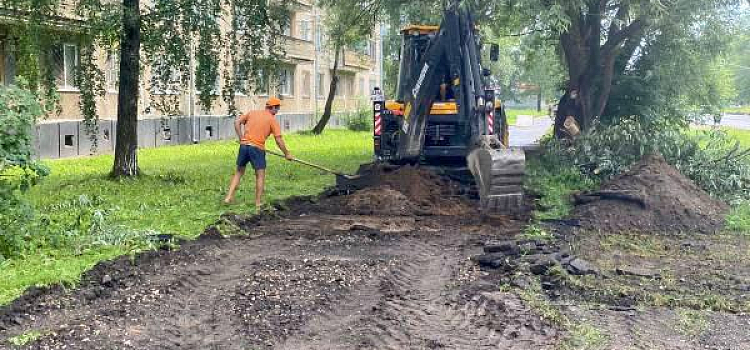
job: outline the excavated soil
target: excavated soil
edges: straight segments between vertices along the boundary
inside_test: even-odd
[[[721,230],[728,208],[726,204],[711,197],[667,162],[661,155],[652,155],[635,164],[626,172],[603,184],[600,190],[620,193],[639,200],[637,201],[604,198],[578,206],[574,209],[573,218],[578,219],[583,227],[602,232],[665,232],[714,233]]]
[[[383,214],[389,214],[395,211],[399,214],[406,215],[466,215],[477,212],[475,203],[469,202],[462,193],[461,184],[440,176],[429,170],[418,166],[404,166],[393,169],[381,166],[371,165],[363,165],[358,172],[360,178],[346,183],[346,187],[356,191],[346,204],[363,211],[373,210],[375,212],[386,210]],[[404,201],[404,198],[394,193],[394,191],[403,195],[409,201]]]

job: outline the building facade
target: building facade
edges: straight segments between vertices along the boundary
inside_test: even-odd
[[[284,102],[278,117],[283,130],[289,132],[310,129],[322,111],[329,89],[334,56],[326,42],[322,10],[315,6],[313,0],[297,0],[292,7],[291,21],[284,33],[285,59],[276,84],[263,87],[259,93],[236,93],[235,104],[239,111],[263,108],[265,100],[271,95],[279,96]],[[75,85],[75,75],[80,59],[80,48],[74,40],[61,39],[54,47],[48,64],[52,64],[60,100],[60,113],[51,114],[39,122],[36,132],[37,155],[41,158],[50,159],[112,152],[114,148],[118,92],[119,52],[97,51],[97,62],[105,77],[105,95],[97,100],[97,109],[100,119],[96,149],[92,148],[92,137],[86,133],[79,105],[80,92]],[[150,67],[144,67],[140,80],[138,133],[139,147],[145,148],[173,144],[186,144],[209,140],[230,139],[235,137],[232,117],[228,116],[226,103],[218,95],[210,110],[199,105],[193,77],[176,77],[175,81],[187,82],[187,86],[173,91],[155,91],[151,86]],[[339,70],[339,83],[334,101],[334,115],[329,127],[342,127],[345,123],[337,115],[360,108],[369,108],[369,94],[373,87],[381,85],[381,38],[377,29],[369,42],[356,48],[347,49],[340,55]],[[17,63],[14,58],[12,40],[5,36],[0,22],[0,84],[13,84]],[[62,21],[77,21],[72,13],[73,5],[70,0],[61,0]],[[168,113],[161,107],[164,100],[170,100],[175,108]],[[216,92],[220,94],[222,81],[218,79]]]

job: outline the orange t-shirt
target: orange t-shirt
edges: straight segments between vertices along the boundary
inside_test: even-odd
[[[265,142],[269,135],[280,136],[281,134],[281,129],[279,123],[271,113],[266,110],[261,110],[259,111],[251,111],[244,114],[240,117],[240,121],[244,126],[244,133],[241,139],[240,143],[244,145],[253,145],[265,151]]]

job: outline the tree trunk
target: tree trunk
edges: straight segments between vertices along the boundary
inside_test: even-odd
[[[537,94],[537,112],[541,112],[542,108],[542,91],[540,86],[538,93]]]
[[[135,176],[139,174],[137,155],[138,140],[137,135],[139,84],[140,15],[139,0],[123,0],[123,32],[120,45],[120,61],[117,121],[117,133],[114,164],[111,173],[111,177]]]
[[[603,23],[597,14],[605,12],[607,0],[588,0],[588,14],[570,13],[572,21],[568,30],[560,35],[560,44],[564,53],[571,85],[578,88],[580,114],[576,118],[582,130],[586,129],[591,126],[592,122],[604,112],[608,102],[614,77],[623,73],[628,57],[624,60],[617,61],[618,56],[623,49],[631,54],[640,42],[646,25],[644,19],[637,19],[626,25],[621,24],[629,18],[630,9],[627,3],[620,4],[616,16],[617,20],[610,23],[607,35],[607,40],[602,45]],[[630,45],[622,45],[625,43],[633,43]]]
[[[318,135],[322,133],[330,119],[332,113],[333,101],[335,96],[337,84],[339,78],[337,73],[340,51],[341,51],[339,47],[335,47],[334,64],[332,71],[329,91],[324,108],[324,111],[319,122],[317,124],[312,131],[313,134]]]

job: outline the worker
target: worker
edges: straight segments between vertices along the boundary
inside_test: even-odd
[[[223,202],[230,205],[234,200],[235,192],[244,174],[247,163],[251,163],[254,170],[256,179],[255,194],[255,207],[260,210],[264,188],[266,162],[265,141],[272,133],[279,148],[284,154],[287,160],[293,160],[293,157],[287,148],[283,139],[279,123],[275,118],[281,106],[281,101],[275,97],[270,97],[266,103],[265,110],[251,111],[241,115],[236,119],[234,124],[236,133],[240,141],[240,146],[236,163],[237,167],[231,181],[228,193]],[[244,124],[244,134],[242,129]]]

